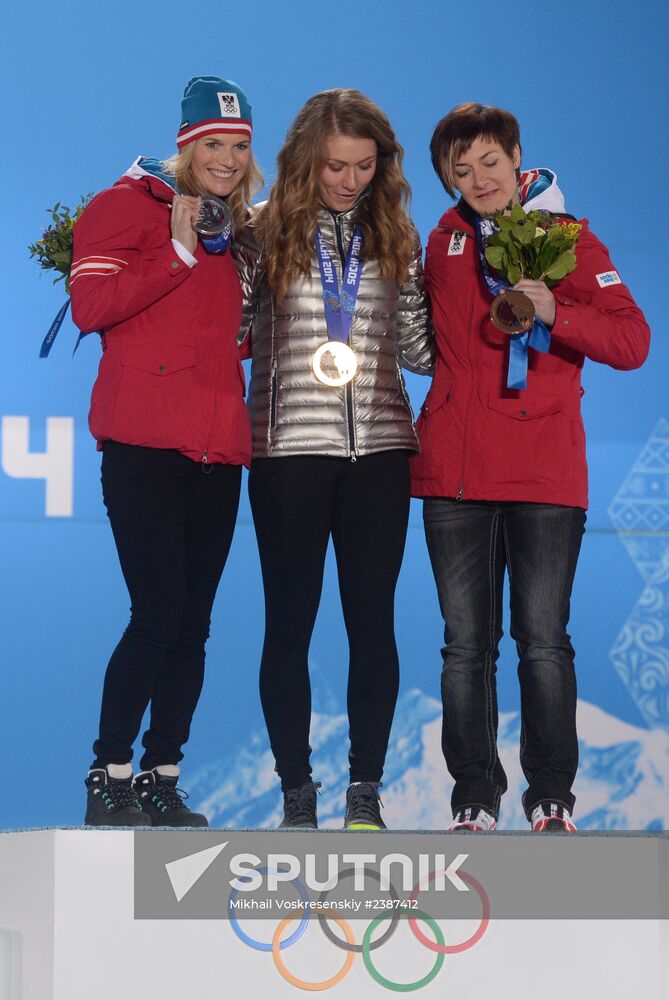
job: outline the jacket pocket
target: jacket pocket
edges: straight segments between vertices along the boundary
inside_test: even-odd
[[[413,425],[414,422],[414,416],[412,408],[406,388],[401,368],[398,362],[396,362],[398,386],[401,397]]]
[[[422,419],[427,419],[443,407],[451,398],[453,390],[453,383],[451,379],[433,383],[420,409],[420,415]]]
[[[119,441],[180,450],[198,450],[203,446],[211,416],[213,393],[198,386],[195,375],[196,369],[197,348],[189,345],[159,345],[125,349],[119,360],[121,376],[115,401],[109,437]]]
[[[120,361],[121,367],[134,369],[161,377],[165,377],[186,369],[195,367],[196,361],[197,348],[189,345],[166,345],[148,350],[146,348],[128,349],[124,351]]]
[[[569,461],[572,453],[569,429],[563,411],[563,400],[557,395],[525,392],[521,398],[500,398],[497,390],[489,390],[487,397],[488,418],[483,433],[482,444],[485,454],[483,466],[493,488],[510,483],[532,486],[560,483],[569,473]]]
[[[494,390],[491,390],[488,396],[488,407],[492,410],[518,421],[524,422],[533,420],[559,413],[564,409],[562,401],[559,396],[533,394],[530,399],[513,399],[499,398]]]
[[[453,436],[449,429],[449,416],[447,405],[451,399],[454,388],[453,380],[449,378],[433,383],[421,407],[416,426],[419,442],[419,455],[412,459],[412,478],[423,485],[428,481],[438,485],[434,487],[446,495],[444,483],[447,474],[444,469],[453,465],[452,447],[453,443]]]

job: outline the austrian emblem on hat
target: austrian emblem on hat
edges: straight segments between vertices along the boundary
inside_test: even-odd
[[[238,96],[233,92],[217,92],[217,98],[218,96],[222,117],[230,117],[241,118]]]

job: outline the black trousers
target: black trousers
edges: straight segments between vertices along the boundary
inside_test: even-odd
[[[131,619],[109,662],[104,683],[99,737],[94,745],[95,767],[130,762],[145,709],[151,703],[150,725],[142,740],[145,752],[140,763],[142,769],[179,762],[203,683],[205,649],[214,597],[230,547],[238,507],[242,467],[217,464],[205,468],[174,450],[148,448],[105,442],[102,463],[103,495],[131,602]]]
[[[405,544],[409,509],[408,454],[404,451],[387,451],[351,460],[319,456],[299,456],[254,460],[249,479],[249,492],[260,553],[266,605],[266,627],[260,674],[260,697],[283,790],[301,785],[311,776],[309,735],[311,708],[308,651],[319,604],[328,540],[332,536],[337,564],[341,600],[350,650],[347,699],[350,728],[350,781],[380,781],[399,687],[399,665],[394,633],[394,595]]]

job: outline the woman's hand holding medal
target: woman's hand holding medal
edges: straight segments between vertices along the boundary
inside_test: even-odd
[[[513,290],[523,293],[533,304],[536,316],[550,329],[554,324],[556,313],[555,297],[544,281],[523,278],[513,286]]]
[[[193,227],[201,211],[201,200],[197,197],[175,195],[172,202],[171,223],[171,229],[172,237],[188,250],[193,255],[197,246],[198,236]]]
[[[488,230],[483,241],[482,263],[491,267],[513,287],[508,290],[501,289],[491,306],[491,317],[497,328],[510,335],[531,330],[536,317],[549,329],[554,323],[556,310],[555,301],[550,289],[576,267],[575,247],[581,228],[580,224],[556,220],[548,213],[535,210],[526,213],[519,204],[496,214],[490,220],[492,231]],[[495,284],[494,279],[490,276],[489,287]]]

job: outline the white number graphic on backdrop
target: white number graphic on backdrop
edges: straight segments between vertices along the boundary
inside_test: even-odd
[[[73,513],[74,420],[70,417],[46,417],[46,450],[41,452],[30,451],[30,418],[25,416],[7,416],[2,418],[2,441],[1,462],[3,471],[12,478],[45,480],[45,513],[47,517],[71,517]]]
[[[645,582],[646,586],[610,652],[610,657],[649,726],[659,726],[669,729],[669,422],[663,418],[655,428],[609,508],[609,513],[622,541]]]

